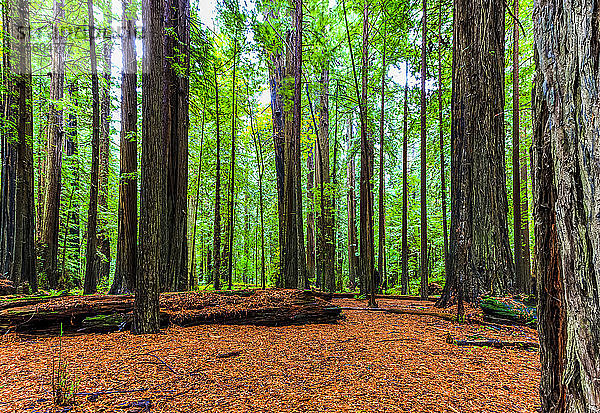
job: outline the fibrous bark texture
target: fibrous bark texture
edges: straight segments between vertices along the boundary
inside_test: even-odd
[[[158,163],[164,158],[163,115],[162,111],[163,81],[163,33],[164,3],[160,0],[142,0],[142,19],[145,30],[143,39],[144,51],[142,67],[142,115],[142,144],[139,239],[139,253],[133,328],[134,333],[154,333],[159,331],[159,292],[160,274],[164,267],[162,250],[166,236],[166,170]]]
[[[452,141],[450,261],[450,271],[441,303],[446,304],[455,291],[470,303],[488,291],[499,296],[513,289],[514,270],[507,225],[508,206],[506,192],[504,115],[504,2],[497,0],[454,0],[455,13],[454,32],[452,115],[451,137]]]
[[[600,199],[598,189],[600,185],[600,138],[598,134],[600,123],[600,78],[599,74],[600,58],[599,5],[595,0],[558,2],[554,0],[537,1],[534,11],[534,24],[537,58],[537,75],[534,118],[536,122],[534,162],[536,227],[536,255],[540,254],[537,265],[538,285],[540,301],[540,337],[542,345],[542,404],[545,411],[586,413],[600,411],[600,383],[597,375],[600,370],[600,222]]]

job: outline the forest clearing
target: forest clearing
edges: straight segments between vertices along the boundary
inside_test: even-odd
[[[0,13],[0,412],[276,412],[283,411],[600,413],[600,0],[2,0]]]
[[[502,328],[469,324],[457,324],[431,316],[384,314],[378,312],[344,311],[344,318],[337,323],[298,325],[275,327],[227,325],[173,326],[154,336],[137,336],[125,331],[107,334],[23,335],[5,334],[0,347],[0,412],[275,412],[478,412],[501,413],[538,411],[539,355],[535,350],[462,347],[447,342],[447,333],[458,340],[487,338],[500,340],[537,341],[537,331],[527,327],[510,326]],[[71,379],[77,381],[77,395],[73,407],[52,409],[52,365],[60,356],[66,365]],[[434,304],[418,301],[378,300],[381,308],[431,308]],[[335,299],[331,303],[343,307],[365,307],[365,300]]]

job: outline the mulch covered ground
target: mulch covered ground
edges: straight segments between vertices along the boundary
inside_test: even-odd
[[[445,342],[448,334],[457,339],[493,338],[507,340],[537,341],[537,332],[525,327],[498,328],[490,326],[460,325],[429,316],[404,315],[347,310],[345,319],[336,324],[307,325],[278,327],[223,325],[204,325],[192,327],[169,327],[163,334],[151,336],[134,336],[128,332],[50,337],[7,334],[0,340],[0,412],[333,412],[536,412],[539,408],[538,395],[539,367],[538,352],[525,350],[461,347]],[[77,404],[70,408],[53,408],[51,386],[53,360],[57,363],[59,351],[78,387]],[[380,307],[430,307],[431,303],[379,300]],[[363,302],[342,298],[333,303],[346,307],[364,306]]]

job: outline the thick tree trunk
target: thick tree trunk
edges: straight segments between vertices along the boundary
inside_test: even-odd
[[[217,69],[215,65],[214,69],[215,93],[216,127],[216,147],[215,188],[214,222],[213,229],[213,275],[212,273],[213,286],[216,291],[221,289],[220,281],[221,259],[220,253],[221,247],[221,177],[220,166],[221,162],[220,149],[220,122],[219,99],[219,90]]]
[[[58,246],[58,233],[61,180],[63,137],[63,111],[60,103],[63,98],[64,89],[65,49],[66,38],[61,34],[61,27],[63,23],[65,14],[64,8],[66,4],[61,0],[55,0],[53,7],[53,22],[50,96],[48,134],[44,176],[44,195],[38,244],[39,254],[40,274],[45,274],[50,288],[58,289],[58,272],[57,268]]]
[[[138,131],[137,124],[137,59],[135,42],[136,38],[136,14],[131,0],[122,0],[123,13],[122,18],[123,29],[122,38],[121,112],[119,199],[118,220],[117,250],[115,278],[110,293],[134,292],[135,288],[137,269],[137,138]]]
[[[420,288],[420,293],[421,299],[428,299],[428,280],[429,276],[428,272],[429,268],[428,254],[427,219],[427,137],[426,123],[427,105],[425,87],[425,80],[427,72],[427,0],[422,0],[422,10],[423,14],[422,21],[422,37],[421,60],[421,84],[420,115],[421,141],[420,146],[420,159],[421,163],[420,178],[420,201],[421,221],[420,236],[421,240],[420,247],[420,273],[421,277]]]
[[[86,264],[84,286],[84,294],[92,294],[96,292],[97,288],[99,271],[97,257],[97,228],[98,206],[99,178],[99,151],[100,129],[100,108],[99,85],[97,66],[96,46],[95,35],[96,37],[93,4],[93,0],[87,0],[88,22],[88,30],[90,53],[91,77],[92,101],[92,126],[91,149],[90,197],[88,211],[86,255]]]
[[[4,5],[5,27],[6,31],[4,63],[5,90],[4,101],[4,116],[6,128],[2,138],[3,155],[2,174],[2,213],[1,222],[2,239],[8,242],[2,246],[3,273],[7,269],[8,277],[17,287],[28,284],[33,293],[37,291],[36,253],[34,236],[35,216],[34,205],[33,128],[32,86],[29,2],[21,0],[11,0]]]
[[[138,334],[159,332],[159,304],[160,274],[165,268],[163,246],[166,239],[166,227],[171,224],[166,221],[167,204],[166,171],[159,164],[160,160],[165,158],[165,148],[166,144],[163,134],[163,108],[162,104],[163,88],[163,57],[164,3],[160,0],[142,0],[142,18],[144,30],[143,42],[144,50],[142,65],[142,115],[142,142],[139,241],[139,254],[134,315],[133,331]]]
[[[454,293],[472,303],[487,291],[499,296],[514,289],[514,271],[507,224],[508,205],[506,191],[504,121],[504,2],[497,0],[455,0],[452,115],[452,156],[450,256],[450,270],[440,305],[446,305]]]
[[[409,281],[408,266],[408,183],[408,62],[405,62],[406,67],[405,74],[403,124],[403,147],[402,151],[403,155],[402,159],[403,169],[403,196],[402,223],[402,263],[401,286],[401,293],[405,296],[408,292]]]
[[[536,242],[538,289],[540,304],[540,340],[542,344],[542,405],[545,411],[583,413],[600,411],[600,384],[597,379],[600,366],[600,211],[597,189],[600,185],[600,167],[597,151],[600,141],[597,133],[600,120],[600,99],[596,91],[600,86],[598,71],[600,64],[600,32],[598,28],[599,8],[594,0],[581,2],[544,0],[536,3],[533,15],[537,57],[537,79],[534,105],[536,124],[534,154],[534,170]]]
[[[111,94],[110,96],[111,82],[112,40],[109,36],[105,36],[103,46],[103,61],[104,69],[100,104],[101,110],[101,131],[99,145],[99,181],[98,208],[100,216],[99,228],[97,237],[98,253],[97,259],[98,279],[108,278],[110,272],[111,254],[110,237],[108,233],[108,208],[110,161]],[[110,29],[112,20],[109,12],[104,14],[106,24]]]
[[[167,227],[167,244],[164,250],[168,262],[161,280],[161,289],[167,291],[182,291],[188,288],[187,273],[188,266],[187,235],[187,193],[188,179],[189,81],[189,0],[167,0],[165,8],[165,28],[167,32],[163,38],[164,56],[164,90],[163,99],[164,105],[163,114],[164,120],[163,125],[166,142],[167,178],[167,215],[169,223]]]

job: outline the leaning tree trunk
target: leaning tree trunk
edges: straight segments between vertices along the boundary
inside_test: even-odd
[[[445,306],[455,292],[471,303],[487,292],[499,295],[512,291],[514,282],[514,268],[509,240],[507,219],[508,205],[506,192],[504,115],[504,3],[499,0],[455,0],[453,71],[452,121],[451,134],[452,143],[451,196],[450,270],[440,304]]]
[[[136,14],[131,10],[133,6],[131,0],[122,0],[123,14],[122,19],[123,29],[122,38],[121,115],[120,157],[119,201],[116,270],[111,293],[114,294],[127,291],[134,292],[137,272],[137,132],[137,60],[135,43],[136,39]]]
[[[103,62],[104,68],[101,101],[100,105],[101,109],[101,129],[99,145],[99,180],[98,209],[100,214],[99,227],[97,238],[98,252],[97,260],[98,280],[108,278],[110,270],[111,254],[110,237],[108,231],[108,202],[109,192],[110,156],[110,135],[111,113],[111,94],[110,96],[111,82],[112,40],[109,36],[105,36],[103,47]],[[106,24],[110,29],[112,20],[111,11],[104,13]]]
[[[600,86],[598,71],[600,64],[600,32],[598,28],[598,4],[591,0],[581,2],[548,0],[540,0],[536,5],[534,12],[537,65],[534,119],[536,123],[534,150],[534,169],[536,247],[540,316],[539,322],[542,366],[542,404],[544,411],[583,413],[600,411],[600,384],[597,379],[600,366],[600,205],[597,193],[600,183],[600,165],[597,152],[600,141],[597,131],[600,126],[600,98],[597,91]]]
[[[35,265],[36,256],[34,234],[35,219],[34,202],[33,137],[32,76],[31,67],[31,47],[29,35],[29,2],[22,0],[11,0],[5,4],[4,14],[7,18],[7,27],[4,62],[4,73],[6,84],[4,117],[7,127],[3,136],[3,148],[11,152],[11,164],[3,164],[3,179],[7,174],[7,166],[14,170],[14,181],[2,189],[2,204],[13,205],[10,217],[2,216],[2,232],[9,228],[13,230],[12,236],[6,238],[12,240],[3,250],[3,260],[12,252],[12,260],[8,268],[8,275],[17,287],[28,283],[33,292],[37,292],[37,275]],[[10,187],[15,190],[5,192]]]
[[[163,88],[163,34],[164,2],[160,0],[142,0],[142,16],[144,31],[143,41],[144,51],[142,63],[142,144],[140,192],[139,255],[134,314],[133,331],[138,334],[159,332],[159,304],[160,272],[165,269],[163,247],[166,237],[166,215],[167,207],[166,172],[159,162],[164,159],[163,118],[162,104]]]
[[[93,0],[87,0],[88,22],[88,31],[90,52],[92,103],[91,169],[90,178],[90,197],[88,209],[87,235],[86,252],[86,264],[84,286],[84,294],[91,294],[95,293],[97,289],[99,270],[97,266],[97,225],[98,209],[99,175],[99,151],[100,129],[100,112],[99,81],[98,77],[95,35],[95,29],[93,5]]]
[[[63,137],[63,112],[61,102],[64,92],[65,47],[66,39],[61,30],[65,14],[64,9],[65,5],[62,0],[55,0],[53,8],[53,23],[50,96],[48,134],[44,178],[44,195],[38,244],[40,261],[40,273],[45,274],[50,288],[56,289],[58,285],[58,271],[57,267],[58,247],[58,233],[61,180]]]

